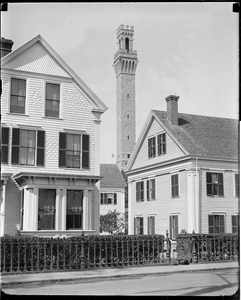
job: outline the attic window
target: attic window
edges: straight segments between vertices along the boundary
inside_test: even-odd
[[[153,138],[149,138],[148,141],[148,158],[151,158],[156,156],[156,137],[151,137]]]

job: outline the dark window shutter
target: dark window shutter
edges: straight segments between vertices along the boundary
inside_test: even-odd
[[[218,190],[218,194],[219,196],[223,196],[224,195],[223,184],[223,175],[222,173],[218,173],[218,187],[219,185]]]
[[[13,128],[12,131],[12,164],[18,164],[19,162],[19,150],[20,134],[20,129],[18,128]]]
[[[37,166],[44,166],[45,154],[45,131],[38,131],[37,134]]]
[[[169,216],[169,237],[172,238],[172,230],[173,224],[172,223],[173,219],[172,216]]]
[[[153,179],[152,182],[152,199],[155,199],[156,198],[155,191],[155,179]]]
[[[89,169],[89,135],[83,135],[82,138],[82,168],[85,169]]]
[[[114,203],[116,206],[117,202],[117,195],[118,194],[114,193]]]
[[[140,217],[140,234],[143,234],[143,224],[144,226],[143,221],[143,217]]]
[[[66,167],[66,133],[64,132],[60,132],[59,135],[59,167]]]
[[[9,141],[9,128],[5,127],[2,127],[2,140],[1,157],[1,162],[4,163],[8,163],[8,157]]]
[[[164,132],[163,137],[163,154],[166,154],[166,135]]]
[[[151,232],[150,227],[150,217],[147,217],[148,225],[148,234],[152,233]]]
[[[103,193],[101,193],[101,204],[103,204]]]
[[[150,199],[149,194],[149,180],[147,180],[147,201],[151,200]]]
[[[174,238],[176,238],[178,234],[178,216],[174,216]]]
[[[208,218],[209,233],[210,234],[214,233],[214,224],[213,215],[209,215]]]

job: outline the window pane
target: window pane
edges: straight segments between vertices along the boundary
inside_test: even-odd
[[[36,143],[36,131],[28,131],[29,135],[28,146],[31,147],[35,147]]]
[[[21,144],[19,145],[24,146],[26,146],[27,148],[28,144],[28,131],[26,130],[21,130]]]
[[[18,80],[16,79],[12,79],[11,82],[11,94],[14,95],[18,95]]]
[[[68,190],[67,193],[67,209],[66,228],[69,229],[80,229],[82,228],[82,224],[83,204],[83,191],[79,190]]]
[[[22,164],[26,165],[27,163],[27,148],[20,148],[20,157],[19,161],[21,165]]]
[[[69,150],[73,150],[73,146],[74,136],[71,134],[67,134],[67,149]]]
[[[51,100],[52,98],[52,85],[47,83],[46,86],[46,98]]]
[[[55,206],[56,190],[44,189],[39,189],[38,213],[38,229],[40,230],[44,230],[42,229],[48,230],[55,229]]]
[[[17,81],[19,82],[19,88],[18,95],[20,96],[24,96],[25,98],[26,92],[26,84],[25,80],[21,80]]]
[[[213,226],[214,224],[213,220],[213,216],[211,215],[209,215],[209,226]]]
[[[35,149],[31,148],[28,149],[28,154],[27,165],[34,165],[35,163]]]

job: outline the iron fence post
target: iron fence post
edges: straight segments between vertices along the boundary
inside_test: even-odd
[[[192,240],[192,257],[193,263],[197,263],[197,259],[196,244],[196,238],[194,230],[193,231],[191,236]]]
[[[166,256],[169,263],[171,262],[171,254],[170,256],[171,252],[171,242],[169,237],[168,236],[168,230],[166,230]]]
[[[85,266],[84,255],[84,230],[81,236],[81,257],[80,255],[81,267],[80,265],[81,269],[82,270],[83,270]]]

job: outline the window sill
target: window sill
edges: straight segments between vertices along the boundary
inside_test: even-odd
[[[21,164],[23,165],[17,164],[9,164],[13,167],[26,168],[44,168],[44,166],[29,165],[27,165]]]
[[[59,167],[59,169],[69,171],[69,170],[74,171],[90,171],[90,169],[85,169],[77,168],[73,168]]]
[[[226,197],[222,195],[218,196],[220,195],[207,195],[207,197],[211,198],[215,198],[213,199],[218,198],[224,198]]]
[[[28,114],[24,114],[18,113],[9,112],[6,114],[10,115],[14,115],[21,116],[29,117],[29,115]]]
[[[58,120],[60,121],[64,119],[59,117],[43,116],[42,118],[45,119]]]

